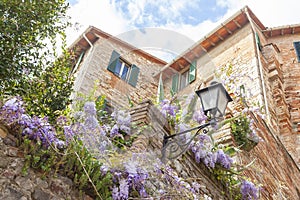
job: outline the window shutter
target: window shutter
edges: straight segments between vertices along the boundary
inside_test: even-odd
[[[299,64],[300,62],[300,41],[296,42],[294,42],[294,46],[296,53]]]
[[[108,70],[114,73],[115,73],[115,70],[116,64],[119,60],[120,54],[114,50],[112,51],[114,52],[112,52],[108,67],[107,68]]]
[[[261,44],[259,36],[257,32],[255,34],[256,42],[258,46],[260,51],[261,51]]]
[[[196,60],[194,60],[191,64],[189,70],[189,83],[192,83],[196,78],[196,66],[197,68],[196,64]]]
[[[80,64],[85,53],[85,51],[82,51],[82,52],[79,57],[74,68],[73,67],[73,72],[71,73],[75,73]]]
[[[135,65],[133,64],[131,67],[130,77],[129,78],[128,83],[134,87],[136,86],[137,82],[140,69]]]
[[[172,84],[171,93],[173,96],[176,92],[177,94],[178,88],[178,84],[179,74],[174,74],[176,75],[173,75],[172,80]]]

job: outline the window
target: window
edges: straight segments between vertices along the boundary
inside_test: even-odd
[[[294,46],[296,53],[299,64],[300,62],[300,41],[296,41],[298,42],[294,42]]]
[[[188,83],[189,74],[189,70],[185,71],[185,72],[181,74],[180,79],[180,85],[179,90],[183,89],[184,88],[188,85],[189,81]]]
[[[187,71],[184,72],[180,74],[177,74],[173,75],[172,80],[172,84],[171,93],[175,93],[179,91],[177,90],[181,90],[185,88],[186,86],[194,81],[196,77],[196,61],[195,61],[191,63]]]
[[[121,58],[119,53],[115,51],[113,51],[111,55],[110,61],[108,66],[107,69],[126,82],[134,87],[136,86],[138,78],[139,73],[139,69],[136,65],[132,64],[130,64],[122,58]]]
[[[122,79],[126,81],[127,79],[130,67],[130,65],[121,59],[118,60],[120,61],[116,63],[115,70],[115,74],[121,78]]]

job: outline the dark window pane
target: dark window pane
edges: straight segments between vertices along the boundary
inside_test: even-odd
[[[294,42],[294,45],[296,52],[298,60],[299,63],[300,61],[300,41],[296,42]]]

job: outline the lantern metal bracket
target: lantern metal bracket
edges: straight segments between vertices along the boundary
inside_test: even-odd
[[[202,109],[205,115],[211,119],[206,123],[188,130],[184,131],[171,135],[165,135],[163,139],[162,158],[162,162],[166,161],[166,157],[171,160],[177,158],[187,151],[195,137],[202,131],[204,134],[208,132],[208,126],[216,126],[217,120],[224,117],[225,112],[228,102],[232,101],[232,99],[222,84],[217,82],[212,82],[210,86],[196,91],[196,93],[199,97],[202,105]],[[187,133],[195,130],[197,130],[194,135],[186,134]]]
[[[216,121],[217,120],[213,119],[208,122],[204,124],[198,126],[175,134],[169,135],[164,135],[163,141],[162,156],[162,160],[164,163],[167,159],[172,160],[177,158],[187,151],[187,150],[192,142],[201,132],[202,131],[205,135],[208,131],[207,127],[211,125],[213,126],[216,125]],[[196,130],[197,130],[196,133],[189,138],[185,138],[183,134]]]

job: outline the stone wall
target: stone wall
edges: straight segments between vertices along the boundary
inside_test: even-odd
[[[235,160],[241,167],[245,166],[254,161],[252,165],[245,169],[243,174],[255,182],[262,185],[261,195],[260,199],[287,199],[296,200],[300,198],[300,171],[293,159],[287,151],[277,135],[269,128],[264,120],[253,115],[256,125],[260,130],[258,133],[263,140],[249,152],[245,151],[241,151],[236,155]],[[36,199],[40,200],[47,199],[83,199],[88,200],[92,198],[84,194],[80,194],[78,190],[74,188],[72,181],[68,178],[52,174],[44,178],[42,174],[36,170],[30,169],[28,175],[22,176],[21,173],[24,162],[24,158],[23,154],[18,148],[11,146],[8,142],[1,139],[0,144],[0,199],[20,199],[25,200]],[[161,157],[162,142],[164,134],[169,134],[166,121],[157,108],[149,101],[145,101],[130,110],[133,122],[137,125],[150,125],[150,128],[145,130],[134,142],[131,151],[141,151],[150,150],[156,152],[157,156]],[[214,199],[231,199],[225,186],[215,178],[203,164],[197,164],[191,152],[186,152],[183,156],[171,162],[171,165],[181,177],[191,180],[198,180],[201,186],[200,193]],[[221,134],[231,137],[230,130],[224,129]],[[1,137],[11,138],[11,135],[6,135],[1,133]],[[227,140],[233,141],[233,138]]]
[[[182,97],[191,93],[194,93],[197,89],[207,87],[213,79],[219,79],[216,75],[216,71],[225,66],[231,64],[233,67],[233,75],[236,75],[237,77],[235,81],[237,87],[241,86],[238,84],[244,84],[245,88],[248,93],[252,100],[259,102],[260,105],[264,105],[263,95],[261,87],[261,78],[259,75],[259,70],[256,57],[254,48],[255,44],[254,36],[250,24],[243,27],[210,51],[198,58],[197,63],[197,73],[196,80],[182,90],[178,92],[177,97],[181,98]],[[164,82],[165,90],[166,95],[170,90],[172,79],[168,79]],[[239,72],[246,72],[248,77],[241,77]],[[223,79],[218,81],[224,81]]]
[[[263,140],[250,151],[241,151],[235,155],[235,160],[240,167],[244,167],[253,162],[254,163],[243,171],[243,175],[256,183],[261,185],[261,194],[260,199],[285,199],[296,200],[300,198],[300,172],[295,162],[280,140],[278,136],[270,129],[265,121],[257,116],[251,115],[260,131],[258,133]],[[131,110],[132,119],[137,123],[147,124],[151,125],[151,129],[146,132],[134,142],[133,147],[141,150],[151,149],[157,152],[157,155],[161,156],[162,143],[164,134],[168,134],[166,126],[166,121],[160,114],[157,108],[150,102],[146,101]],[[171,166],[184,178],[191,179],[197,179],[202,186],[201,190],[202,194],[205,194],[213,199],[230,199],[225,188],[220,181],[219,183],[203,164],[197,164],[194,159],[191,152],[186,152],[186,154],[172,162]],[[230,137],[225,143],[233,145],[234,141],[230,133],[230,129],[221,130],[223,136]],[[219,134],[215,134],[216,138]]]
[[[128,106],[128,97],[135,103],[141,102],[141,99],[156,99],[158,81],[152,77],[165,63],[143,56],[133,49],[109,39],[99,38],[89,50],[85,54],[83,61],[80,66],[79,70],[76,74],[77,77],[74,85],[74,89],[85,94],[89,94],[95,87],[96,91],[96,96],[100,95],[104,95],[111,101],[113,106]],[[136,88],[130,85],[114,74],[107,70],[107,67],[113,50],[116,50],[121,56],[124,59],[140,68],[140,71]]]
[[[0,199],[7,200],[66,200],[64,199],[77,200],[81,199],[84,200],[93,200],[89,196],[79,192],[74,186],[72,180],[66,177],[63,177],[58,174],[50,174],[45,176],[40,172],[33,169],[29,169],[27,175],[22,175],[22,168],[24,165],[24,157],[22,151],[15,147],[5,143],[0,136]],[[11,135],[5,136],[8,137],[12,137]]]
[[[167,122],[165,118],[161,115],[160,111],[149,101],[145,101],[139,105],[131,110],[132,121],[137,124],[146,124],[150,126],[150,128],[142,133],[134,142],[130,150],[137,151],[141,151],[150,150],[156,152],[157,156],[161,158],[162,154],[161,152],[162,148],[163,136],[169,134],[167,126]],[[193,181],[197,181],[201,186],[200,190],[200,194],[204,195],[211,198],[220,200],[225,199],[230,199],[230,197],[226,187],[212,175],[203,163],[197,164],[194,159],[194,157],[191,152],[188,151],[182,156],[170,162],[171,167],[183,178],[187,180]]]

